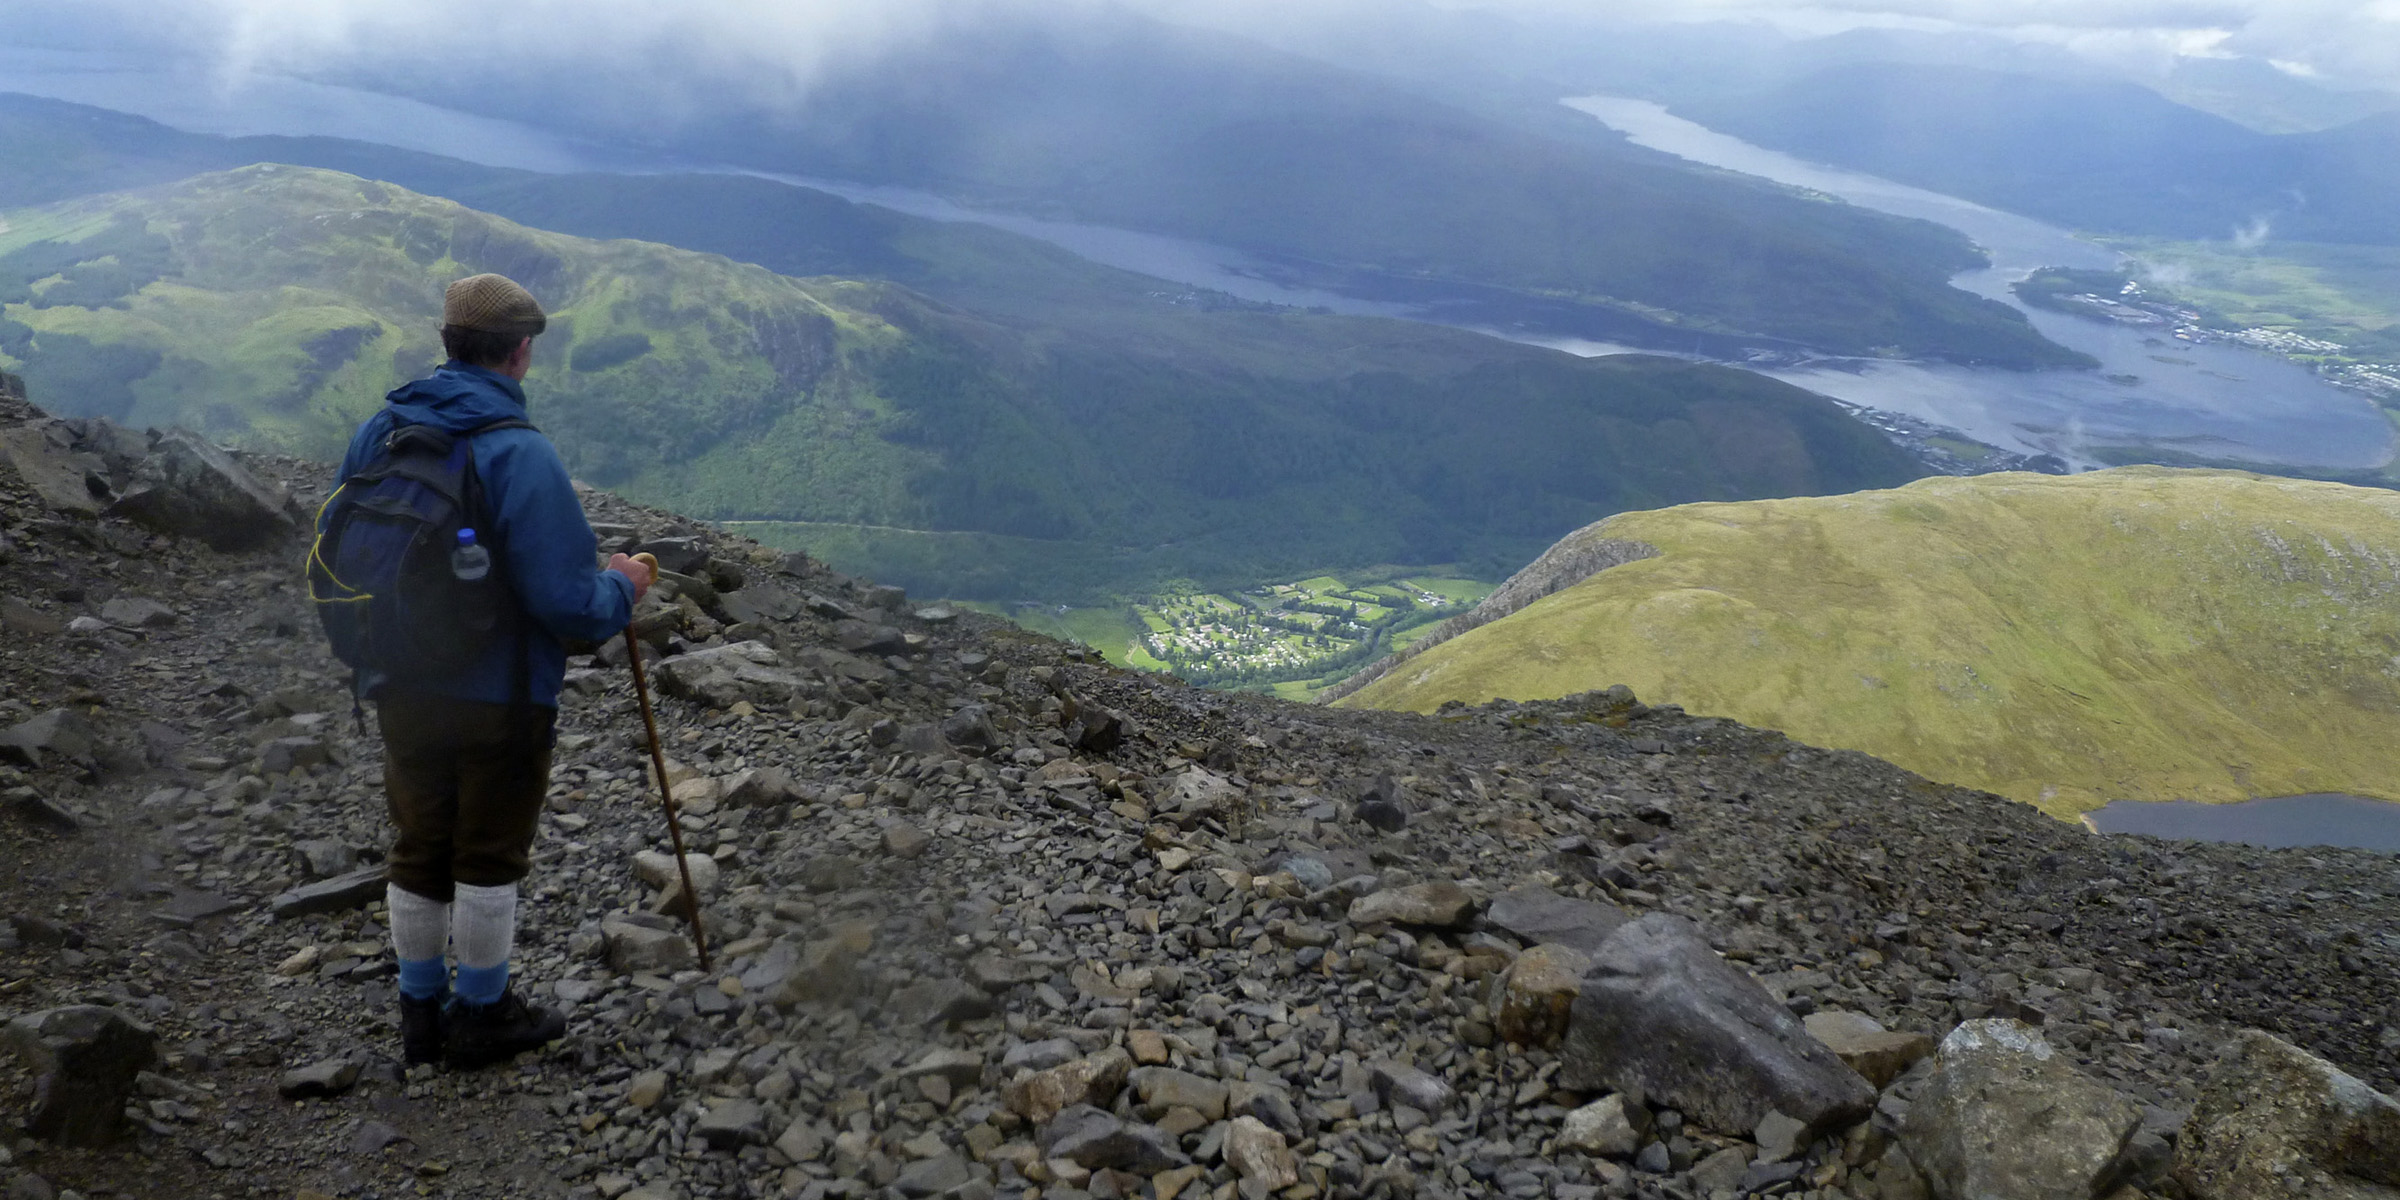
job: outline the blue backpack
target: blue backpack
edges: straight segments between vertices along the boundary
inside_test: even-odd
[[[516,632],[519,608],[501,570],[460,572],[453,564],[463,530],[471,530],[492,567],[505,560],[486,522],[489,515],[470,449],[474,436],[499,430],[535,428],[523,419],[504,419],[456,434],[426,425],[396,424],[366,460],[337,487],[321,509],[307,564],[309,595],[336,656],[358,675],[373,672],[402,685],[433,683],[456,676],[481,658],[498,638]]]

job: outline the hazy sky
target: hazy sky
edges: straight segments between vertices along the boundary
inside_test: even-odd
[[[129,38],[207,48],[233,65],[287,69],[323,61],[329,52],[363,47],[386,59],[453,49],[481,30],[505,59],[512,50],[559,58],[638,51],[665,69],[696,62],[738,72],[749,85],[804,87],[823,65],[932,30],[957,13],[1002,6],[1073,10],[1098,0],[493,0],[90,0],[61,6],[53,0],[0,0],[0,36],[105,22]],[[1761,20],[1796,33],[1826,33],[1863,26],[1973,30],[2063,46],[2091,58],[2135,69],[2161,70],[2179,56],[2252,56],[2333,83],[2400,90],[2400,0],[1813,0],[1430,0],[1446,9],[1492,8],[1534,24],[1553,13],[1578,19]],[[1357,20],[1373,21],[1377,10],[1426,0],[1127,0],[1167,16],[1211,8],[1252,22],[1335,5]]]

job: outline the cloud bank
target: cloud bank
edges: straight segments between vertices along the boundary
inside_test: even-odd
[[[324,77],[342,73],[424,71],[499,74],[521,65],[629,72],[643,82],[641,104],[700,104],[735,92],[771,103],[797,99],[824,75],[948,29],[1013,11],[1069,20],[1109,8],[1105,0],[499,0],[80,0],[0,0],[0,28],[19,44],[50,38],[208,56],[228,79],[255,72]],[[1971,31],[2060,47],[2121,69],[2158,73],[2187,57],[2249,57],[2328,85],[2400,91],[2400,0],[1803,0],[1248,0],[1120,0],[1162,18],[1264,30],[1276,22],[1349,20],[1371,34],[1380,13],[1422,3],[1454,11],[1488,9],[1528,24],[1731,20],[1768,23],[1800,35],[1865,27]]]

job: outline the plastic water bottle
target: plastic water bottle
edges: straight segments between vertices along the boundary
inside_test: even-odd
[[[477,542],[476,532],[471,528],[461,528],[457,534],[457,544],[450,559],[454,577],[463,582],[479,581],[487,577],[491,564],[489,551]]]

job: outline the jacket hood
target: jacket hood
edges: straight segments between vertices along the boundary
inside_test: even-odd
[[[429,377],[405,385],[386,396],[394,417],[403,423],[429,425],[454,434],[505,419],[527,419],[524,392],[517,381],[487,369],[451,360]]]

